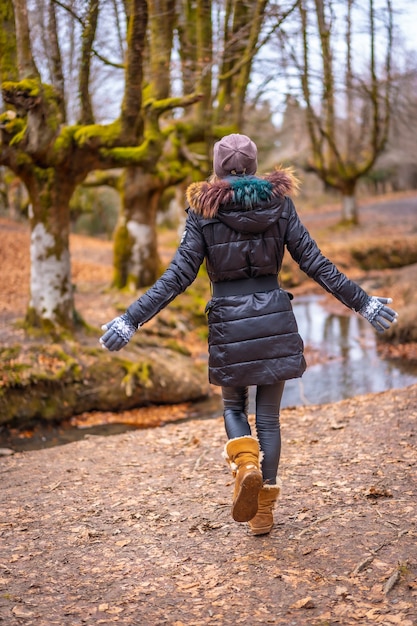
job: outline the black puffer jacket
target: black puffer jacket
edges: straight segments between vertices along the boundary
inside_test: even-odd
[[[201,264],[205,258],[210,281],[216,283],[245,280],[277,275],[281,268],[285,246],[303,271],[347,306],[357,311],[366,303],[367,295],[358,285],[347,278],[323,255],[299,219],[292,201],[288,196],[294,188],[294,179],[289,171],[278,170],[265,177],[233,177],[210,183],[196,183],[187,190],[189,205],[183,238],[170,266],[158,281],[127,310],[137,324],[144,324],[193,282]],[[267,292],[262,290],[244,295],[223,295],[213,297],[207,305],[209,329],[209,378],[211,383],[224,386],[242,386],[273,383],[301,376],[305,369],[302,340],[299,335],[288,294],[281,289],[269,287]]]

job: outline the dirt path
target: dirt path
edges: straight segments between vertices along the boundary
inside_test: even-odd
[[[245,525],[234,523],[230,516],[231,478],[221,455],[225,439],[221,418],[183,421],[108,437],[91,437],[58,447],[0,457],[0,625],[65,626],[128,624],[132,626],[277,625],[287,626],[380,625],[417,626],[417,452],[417,385],[407,389],[360,397],[324,407],[303,407],[283,410],[283,496],[277,511],[275,527],[269,537],[251,537]],[[15,323],[27,306],[29,273],[28,226],[1,219],[0,340],[3,345],[26,339]],[[106,290],[111,277],[111,243],[75,236],[71,239],[77,305],[89,323],[97,325],[97,311],[106,319],[114,313],[114,295]],[[386,211],[371,207],[363,213],[364,227],[384,232],[391,221]],[[415,205],[407,205],[401,224],[410,227]],[[325,227],[322,214],[317,227]]]
[[[251,537],[244,524],[233,523],[229,513],[232,482],[221,456],[225,438],[221,419],[187,421],[110,437],[92,437],[68,445],[0,458],[0,622],[8,626],[76,626],[98,624],[194,626],[207,625],[356,625],[413,626],[417,624],[417,514],[416,450],[417,385],[407,389],[366,396],[321,407],[306,407],[283,411],[283,496],[276,515],[276,525],[269,537]]]

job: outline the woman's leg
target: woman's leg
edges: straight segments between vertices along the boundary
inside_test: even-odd
[[[256,427],[261,451],[263,452],[262,471],[264,483],[272,485],[276,484],[276,480],[281,452],[280,416],[280,406],[285,383],[283,380],[273,385],[258,385],[256,396]]]
[[[262,474],[260,470],[260,453],[259,442],[251,434],[251,430],[248,421],[248,389],[244,387],[222,387],[222,391],[224,406],[224,421],[228,440],[225,447],[225,457],[231,468],[235,479],[232,509],[232,516],[235,521],[245,522],[255,518],[258,508],[258,497],[263,484]]]
[[[251,430],[248,421],[248,387],[222,387],[222,393],[224,409],[224,420],[226,432],[229,439],[251,435]]]

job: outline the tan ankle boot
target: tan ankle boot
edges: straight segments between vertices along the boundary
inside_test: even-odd
[[[274,522],[273,517],[273,510],[281,491],[282,484],[280,479],[277,479],[277,485],[263,485],[258,497],[258,510],[256,516],[249,521],[249,525],[253,535],[260,535],[267,534],[271,531]]]
[[[225,447],[225,453],[226,459],[231,467],[235,478],[235,483],[232,510],[232,516],[235,521],[240,522],[246,522],[252,519],[256,514],[258,506],[258,495],[262,487],[263,482],[260,467],[260,450],[258,441],[253,437],[249,436],[245,436],[229,440]]]

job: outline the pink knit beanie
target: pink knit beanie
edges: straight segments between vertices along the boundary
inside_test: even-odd
[[[257,168],[257,148],[254,142],[248,136],[241,134],[231,134],[224,137],[214,145],[213,167],[216,175],[221,178],[231,175],[255,175]]]

